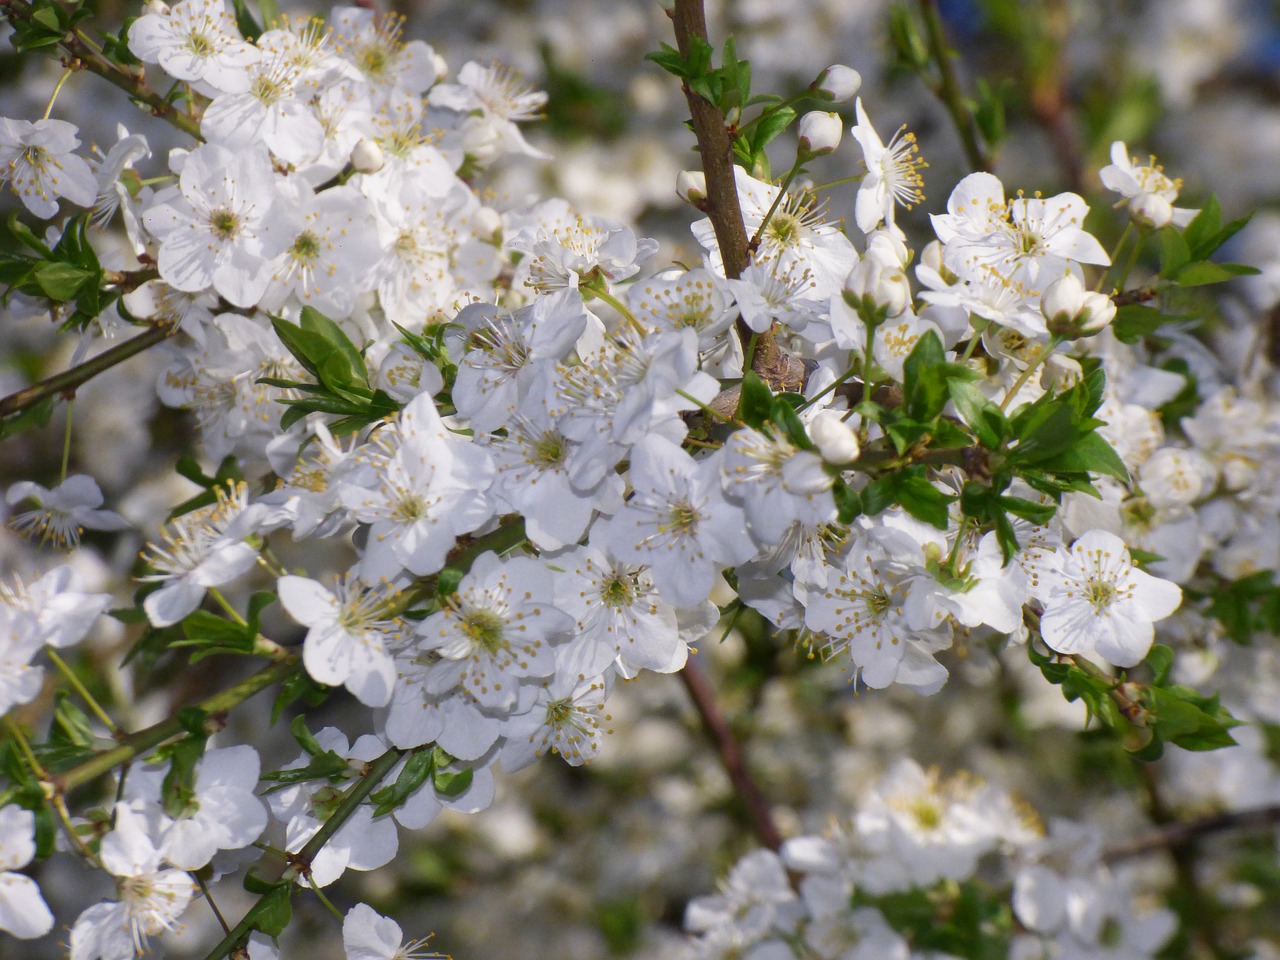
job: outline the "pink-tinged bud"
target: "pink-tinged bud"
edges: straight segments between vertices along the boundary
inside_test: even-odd
[[[821,98],[837,103],[847,102],[857,94],[861,86],[862,80],[859,72],[847,66],[837,64],[829,67],[822,73],[814,84],[816,91]]]
[[[832,465],[841,466],[852,462],[860,456],[860,447],[856,433],[838,414],[831,412],[818,413],[808,426],[808,432],[823,460]]]
[[[361,173],[374,173],[382,169],[385,163],[385,158],[383,150],[377,142],[369,139],[361,139],[352,150],[350,157],[350,162],[354,170]]]
[[[1109,297],[1086,290],[1081,280],[1073,274],[1068,274],[1046,287],[1041,299],[1041,311],[1046,319],[1049,331],[1054,335],[1067,339],[1075,339],[1097,333],[1111,323],[1116,313],[1116,307]]]
[[[799,140],[801,153],[811,156],[819,156],[831,153],[839,146],[843,133],[843,122],[837,113],[814,111],[804,114],[799,123]]]
[[[676,188],[678,196],[683,200],[695,206],[706,199],[707,193],[706,177],[704,172],[695,170],[684,170],[677,175]]]

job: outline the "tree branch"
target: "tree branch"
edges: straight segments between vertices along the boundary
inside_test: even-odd
[[[775,851],[781,847],[782,838],[773,819],[768,803],[746,765],[742,751],[716,702],[713,688],[706,677],[693,661],[688,661],[680,675],[694,705],[743,806],[754,833],[762,844]]]
[[[971,167],[976,171],[988,171],[992,169],[993,163],[981,141],[973,113],[959,84],[954,65],[952,52],[947,44],[940,14],[937,7],[937,0],[920,0],[921,11],[925,24],[929,50],[938,68],[938,81],[931,86],[949,113],[960,137],[965,154]]]
[[[76,366],[0,399],[0,418],[17,413],[34,405],[49,396],[71,392],[92,378],[171,336],[177,328],[169,323],[160,323],[151,327],[143,333],[100,354]]]
[[[1230,831],[1259,831],[1280,826],[1280,804],[1247,810],[1209,815],[1187,821],[1169,823],[1147,833],[1109,846],[1104,850],[1103,857],[1109,862],[1116,862],[1157,851],[1178,849],[1208,835]]]

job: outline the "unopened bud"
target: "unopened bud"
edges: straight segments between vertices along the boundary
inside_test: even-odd
[[[144,6],[144,13],[165,16],[170,13],[170,6],[161,0],[150,0]]]
[[[1140,193],[1129,200],[1129,207],[1133,219],[1143,226],[1158,229],[1172,222],[1174,213],[1174,209],[1171,201],[1156,193]]]
[[[350,157],[350,163],[357,172],[364,173],[373,173],[379,171],[385,165],[385,158],[383,150],[376,141],[368,139],[361,139],[352,150]]]
[[[844,300],[858,311],[864,322],[874,322],[868,314],[875,312],[877,320],[896,317],[905,311],[910,301],[909,287],[905,278],[900,271],[892,271],[872,257],[864,257],[851,271],[844,283]]]
[[[695,206],[706,199],[707,193],[706,177],[704,172],[695,170],[684,170],[677,175],[676,186],[676,192],[681,199]]]
[[[839,104],[852,99],[859,91],[862,81],[860,74],[852,68],[838,64],[828,67],[819,77],[814,86],[819,97]]]
[[[838,414],[823,412],[814,417],[808,427],[808,433],[825,462],[838,466],[850,463],[860,456],[860,446],[856,433]]]
[[[436,83],[443,81],[447,77],[449,70],[447,62],[443,56],[433,50],[431,51],[431,60]]]
[[[799,124],[799,136],[800,152],[810,156],[819,156],[831,153],[839,146],[843,133],[843,122],[837,114],[832,112],[812,111],[802,117]]]
[[[1046,287],[1041,299],[1041,311],[1047,321],[1049,330],[1052,334],[1067,339],[1075,339],[1097,333],[1111,323],[1116,313],[1115,304],[1103,294],[1086,291],[1081,280],[1070,273]]]
[[[868,238],[864,256],[874,259],[887,269],[894,271],[905,268],[910,262],[912,254],[902,238],[886,230],[876,230]]]
[[[493,242],[500,239],[503,225],[501,215],[491,207],[482,207],[475,212],[472,218],[472,229],[476,236],[487,242]]]

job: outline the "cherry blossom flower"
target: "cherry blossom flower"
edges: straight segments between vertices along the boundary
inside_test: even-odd
[[[126,529],[130,524],[114,511],[100,509],[104,498],[95,480],[87,475],[75,474],[65,479],[51,490],[31,481],[21,481],[12,485],[6,492],[6,501],[11,507],[32,500],[37,506],[12,515],[8,523],[11,527],[42,544],[50,544],[63,549],[73,549],[79,545],[81,535],[85,529],[112,531]]]
[[[0,180],[8,181],[11,189],[34,216],[46,219],[54,216],[58,211],[57,197],[64,197],[82,207],[94,207],[98,194],[97,181],[88,163],[73,152],[80,142],[76,135],[78,129],[71,123],[47,118],[31,122],[0,117]]]
[[[35,818],[32,812],[13,805],[0,808],[0,930],[6,931],[19,939],[33,939],[43,936],[53,928],[54,919],[34,880],[15,871],[29,863],[35,855]]]
[[[1095,653],[1116,666],[1127,667],[1139,664],[1152,645],[1154,632],[1153,622],[1170,616],[1181,603],[1181,591],[1175,584],[1154,577],[1134,567],[1126,546],[1117,536],[1095,529],[1078,538],[1072,546],[1059,551],[1056,569],[1045,577],[1048,585],[1041,622],[1041,632],[1047,646],[1062,654]]]
[[[855,201],[855,221],[860,230],[867,234],[881,224],[893,225],[896,205],[910,209],[924,200],[923,181],[920,170],[928,164],[920,157],[915,136],[901,126],[886,146],[871,124],[859,97],[856,103],[857,122],[850,132],[861,148],[867,172],[859,186]]]
[[[249,85],[248,67],[260,60],[261,52],[242,38],[229,11],[221,0],[182,0],[164,13],[148,13],[134,21],[129,30],[129,49],[144,62],[159,64],[174,79],[194,82],[201,91],[210,94],[220,91],[245,91]]]

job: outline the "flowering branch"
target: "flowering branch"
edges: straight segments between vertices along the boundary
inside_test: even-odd
[[[60,775],[51,777],[52,784],[58,793],[66,793],[155,748],[171,738],[183,734],[185,727],[176,716],[124,737],[119,745],[96,755]],[[300,655],[289,654],[230,688],[200,702],[195,706],[209,716],[224,713],[265,689],[295,673],[300,665]]]
[[[720,108],[695,92],[686,81],[682,85],[689,108],[707,185],[705,211],[712,222],[727,278],[737,279],[749,264],[751,252],[739,201],[731,144],[724,114]],[[806,375],[803,363],[782,351],[769,331],[757,335],[751,368],[775,388],[795,389],[804,382]],[[678,48],[682,56],[689,57],[694,40],[707,41],[705,14],[701,0],[676,0],[672,16]],[[751,341],[752,332],[740,318],[737,327],[744,348]],[[721,411],[725,404],[717,403],[712,406]]]
[[[69,32],[58,42],[58,46],[68,55],[67,66],[74,69],[85,69],[101,77],[124,91],[131,99],[149,108],[152,114],[169,122],[178,129],[202,142],[199,120],[181,111],[148,85],[140,67],[136,73],[116,64],[105,58],[92,42],[77,29]],[[32,18],[32,6],[24,0],[0,0],[0,7],[11,22],[26,22]]]
[[[1175,849],[1194,842],[1203,836],[1230,831],[1259,831],[1280,826],[1280,804],[1247,810],[1208,815],[1187,821],[1169,823],[1147,833],[1108,847],[1104,852],[1104,858],[1112,863],[1160,850]]]
[[[291,863],[282,877],[283,881],[291,883],[293,871],[304,876],[309,874],[311,863],[324,846],[355,812],[360,805],[396,765],[406,752],[393,748],[369,763],[362,772],[360,779],[353,783],[343,795],[334,811],[300,851],[289,856]],[[236,926],[206,955],[205,960],[220,960],[232,954],[257,927],[262,914],[273,905],[272,898],[281,887],[275,883],[244,916]]]

